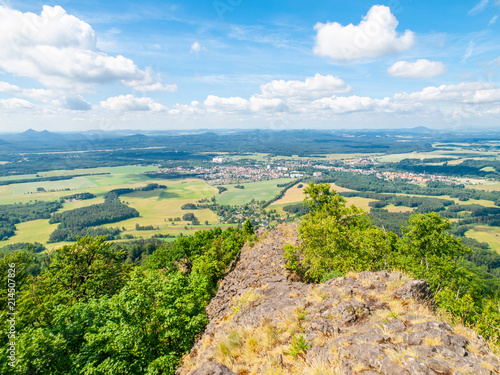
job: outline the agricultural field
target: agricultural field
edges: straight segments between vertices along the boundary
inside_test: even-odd
[[[475,226],[474,228],[466,232],[466,236],[475,239],[480,242],[485,242],[489,244],[492,249],[500,253],[500,227],[484,226]]]
[[[282,198],[281,198],[272,204],[273,208],[276,206],[283,205],[300,202],[305,198],[304,193],[304,188],[308,187],[308,183],[300,182],[288,189]],[[354,190],[346,188],[339,186],[334,183],[329,183],[332,189],[339,193],[340,192],[354,191]],[[302,187],[298,188],[299,185],[302,185]]]
[[[242,183],[245,189],[238,189],[234,187],[236,185],[221,185],[229,189],[221,194],[216,196],[217,203],[223,205],[239,205],[247,203],[254,199],[257,201],[266,201],[271,199],[277,195],[284,187],[278,187],[277,184],[285,184],[294,180],[289,178],[287,179],[283,179],[246,183]]]
[[[486,181],[480,184],[471,185],[465,186],[468,188],[477,190],[490,191],[496,191],[500,192],[500,182],[494,181]]]
[[[87,177],[77,177],[69,180],[31,182],[18,184],[14,184],[10,185],[12,188],[12,192],[11,194],[15,196],[33,193],[36,193],[38,188],[42,188],[48,191],[54,191],[61,190],[67,188],[71,190],[80,190],[92,188],[98,186]]]
[[[271,157],[271,160],[317,160],[321,161],[328,160],[347,160],[352,159],[370,157],[379,156],[382,154],[376,153],[347,153],[345,154],[339,153],[335,154],[330,154],[318,155],[317,157],[311,156],[301,156],[297,155],[287,156],[275,156]]]
[[[58,224],[49,224],[48,220],[37,220],[16,224],[17,230],[16,235],[12,237],[6,241],[0,241],[0,247],[1,247],[21,242],[31,243],[38,242],[44,244],[48,250],[60,247],[64,245],[64,243],[51,244],[47,244],[50,235],[56,228]]]
[[[277,209],[278,212],[283,213],[282,207],[292,204],[302,202],[304,199],[304,195],[303,191],[307,184],[301,183],[303,185],[301,188],[297,188],[297,184],[288,189],[284,196],[269,206],[270,209]],[[369,212],[370,210],[369,202],[375,201],[373,199],[358,197],[343,197],[346,201],[348,206],[353,205],[360,207]],[[332,189],[336,190],[338,192],[351,191],[355,191],[353,190],[341,187],[333,183],[329,183]]]
[[[405,206],[396,206],[392,204],[390,204],[384,207],[384,209],[386,209],[390,212],[397,212],[395,213],[404,212],[413,212],[413,208]]]
[[[296,203],[302,201],[304,198],[304,188],[307,187],[307,184],[301,182],[301,183],[296,184],[290,188],[286,191],[283,197],[273,203],[272,206],[283,206],[287,204]],[[300,189],[298,186],[300,186],[301,185]]]
[[[33,182],[0,186],[0,204],[8,204],[17,202],[28,203],[36,201],[49,201],[58,200],[62,197],[78,193],[87,192],[97,195],[94,199],[69,201],[63,203],[63,207],[57,212],[62,212],[96,204],[103,203],[105,194],[113,189],[122,188],[141,188],[150,183],[155,183],[167,185],[167,189],[157,189],[149,191],[138,191],[120,196],[121,200],[139,212],[139,217],[116,223],[104,225],[110,227],[126,228],[122,235],[128,235],[145,238],[155,234],[170,234],[177,235],[187,230],[192,231],[216,226],[220,226],[217,216],[210,209],[190,210],[182,210],[181,205],[188,203],[196,203],[201,199],[209,199],[218,193],[217,189],[201,180],[195,179],[174,180],[152,179],[139,173],[154,169],[151,167],[130,166],[111,168],[97,168],[86,170],[69,171],[69,174],[98,173],[110,173],[110,174],[80,177],[69,180]],[[5,241],[0,241],[0,247],[19,242],[41,242],[49,249],[60,246],[64,243],[47,244],[48,237],[56,228],[58,224],[49,224],[48,219],[44,219],[17,224],[17,234]],[[172,222],[167,219],[180,217],[187,212],[193,212],[200,222],[200,226],[192,226],[190,222],[180,221]],[[140,226],[152,226],[160,230],[136,230],[136,223]],[[47,190],[56,188],[60,191],[36,192],[36,187],[43,187]],[[51,171],[49,175],[56,175],[60,172],[68,171]]]
[[[348,206],[354,205],[363,209],[368,212],[369,212],[371,207],[370,208],[369,203],[375,201],[374,199],[365,198],[361,197],[343,197],[346,201]]]
[[[464,205],[477,204],[481,205],[485,207],[496,207],[495,202],[488,200],[484,200],[470,199],[466,201],[462,201],[457,198],[453,198],[448,195],[427,195],[411,194],[395,193],[395,195],[402,196],[406,196],[426,198],[431,198],[451,200],[460,205]]]
[[[426,159],[442,157],[455,157],[458,159],[460,158],[457,156],[451,156],[448,151],[433,151],[429,152],[417,152],[397,154],[392,154],[376,157],[377,161],[384,163],[389,162],[399,162],[405,159],[422,159],[420,160]]]
[[[196,203],[196,200],[205,198],[209,199],[218,191],[202,181],[194,180],[177,182],[165,190],[161,189],[157,189],[150,191],[140,191],[123,195],[119,198],[130,206],[134,208],[140,213],[139,217],[130,219],[117,223],[104,225],[107,227],[116,227],[125,228],[124,234],[131,234],[137,237],[149,237],[155,234],[178,234],[184,230],[184,226],[192,227],[190,222],[182,221],[168,221],[169,218],[173,219],[189,212],[193,213],[202,224],[206,221],[213,224],[217,222],[217,216],[210,209],[182,210],[181,206],[187,203]],[[135,230],[137,224],[140,226],[152,226],[160,229],[154,230]],[[200,229],[200,226],[193,226],[194,229]],[[195,192],[190,195],[190,191]],[[168,198],[164,196],[168,194]]]

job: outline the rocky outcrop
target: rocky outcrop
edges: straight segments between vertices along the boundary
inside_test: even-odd
[[[191,372],[192,375],[235,375],[237,374],[233,372],[225,366],[221,364],[214,363],[209,361],[207,361],[202,364],[198,369]]]
[[[453,326],[439,318],[432,309],[432,296],[426,281],[412,280],[399,273],[379,272],[363,272],[329,280],[323,284],[305,284],[298,281],[286,271],[283,256],[283,246],[288,243],[297,243],[296,226],[291,225],[279,227],[260,236],[260,241],[252,247],[246,245],[230,267],[230,271],[222,282],[216,296],[206,309],[210,322],[201,338],[184,361],[177,374],[205,375],[210,374],[372,374],[402,375],[453,374],[500,374],[500,362],[480,337],[465,327]]]

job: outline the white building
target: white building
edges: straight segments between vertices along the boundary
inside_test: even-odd
[[[224,162],[224,158],[222,157],[216,157],[212,159],[212,162],[217,163],[222,163]]]

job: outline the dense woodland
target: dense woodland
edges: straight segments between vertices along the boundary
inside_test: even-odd
[[[40,202],[35,201],[34,203],[18,204],[0,205],[0,240],[5,240],[14,235],[16,230],[15,224],[40,219],[49,219],[52,213],[56,212],[58,209],[62,208],[62,204],[58,201]]]
[[[38,277],[33,278],[30,273],[34,256],[28,251],[9,253],[0,261],[1,277],[5,285],[8,265],[15,262],[17,271],[16,336],[18,347],[16,368],[10,368],[5,360],[0,363],[0,374],[38,374],[57,375],[80,374],[173,374],[183,354],[189,350],[207,323],[204,309],[217,290],[217,283],[246,240],[252,237],[252,227],[248,224],[242,229],[200,231],[191,237],[181,238],[168,245],[158,242],[134,243],[124,248],[106,242],[104,237],[83,237],[73,245],[57,249],[46,262]],[[6,328],[7,294],[4,288],[0,295],[1,324]],[[0,343],[4,351],[8,342],[6,335],[1,335]]]
[[[426,186],[414,184],[401,179],[387,180],[382,179],[372,174],[355,174],[347,172],[336,171],[332,171],[319,178],[315,178],[315,182],[332,182],[340,186],[361,192],[378,193],[398,193],[431,196],[441,196],[448,195],[453,198],[457,198],[463,201],[471,199],[482,199],[496,201],[500,200],[499,192],[490,192],[466,188],[464,185],[448,184],[437,181],[431,182]]]
[[[121,231],[116,228],[110,228],[98,227],[104,224],[113,223],[139,216],[139,212],[120,201],[119,196],[115,191],[106,194],[104,203],[87,206],[59,213],[53,214],[48,223],[59,223],[58,228],[49,236],[49,242],[75,241],[77,237],[88,235],[108,235],[111,240]]]
[[[397,163],[387,163],[384,167],[392,170],[419,173],[466,177],[496,178],[500,177],[500,162],[491,160],[477,160],[469,159],[464,161],[457,165],[448,165],[446,160],[442,165],[430,165],[431,161],[427,160],[423,161],[419,159],[405,159]],[[494,169],[493,171],[489,170],[482,170],[486,167],[490,167]]]

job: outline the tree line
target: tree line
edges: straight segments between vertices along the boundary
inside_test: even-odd
[[[299,228],[300,246],[286,245],[287,267],[307,282],[317,282],[343,275],[350,271],[360,272],[366,270],[374,271],[383,269],[403,271],[416,278],[423,278],[430,284],[437,306],[446,310],[458,321],[474,327],[480,334],[497,342],[500,342],[500,314],[498,310],[500,286],[499,280],[484,274],[479,267],[470,266],[466,261],[466,256],[472,256],[472,251],[462,244],[461,239],[450,235],[451,223],[436,212],[414,214],[409,217],[407,225],[401,228],[402,233],[401,237],[385,229],[377,227],[371,221],[368,213],[354,206],[348,207],[344,198],[330,190],[329,184],[310,184],[304,191],[307,197],[304,204],[311,210],[304,217]]]
[[[190,350],[197,336],[201,334],[207,323],[205,308],[216,292],[218,283],[229,265],[254,230],[247,224],[244,229],[236,229],[201,231],[190,237],[183,237],[170,244],[155,242],[136,243],[124,248],[105,241],[104,237],[82,237],[74,244],[55,250],[41,273],[35,278],[30,276],[29,268],[33,261],[33,255],[25,250],[7,254],[0,261],[0,280],[5,284],[9,264],[16,263],[16,313],[16,366],[12,369],[5,360],[0,363],[0,374],[45,374],[50,375],[93,374],[174,374],[183,355]],[[0,293],[0,325],[3,330],[8,328],[6,287]],[[4,352],[9,344],[7,335],[0,335],[0,347]]]
[[[128,206],[120,201],[118,194],[122,191],[126,191],[128,189],[121,189],[117,194],[116,190],[106,194],[104,203],[87,206],[59,213],[53,214],[48,223],[60,223],[55,231],[50,234],[49,242],[72,241],[76,240],[76,236],[81,236],[86,234],[115,236],[121,231],[117,228],[94,228],[104,224],[113,223],[139,216],[139,212],[135,209]]]
[[[16,228],[15,224],[34,220],[45,219],[49,219],[52,213],[63,207],[59,201],[36,201],[33,203],[0,205],[0,240],[5,240],[15,235]]]

